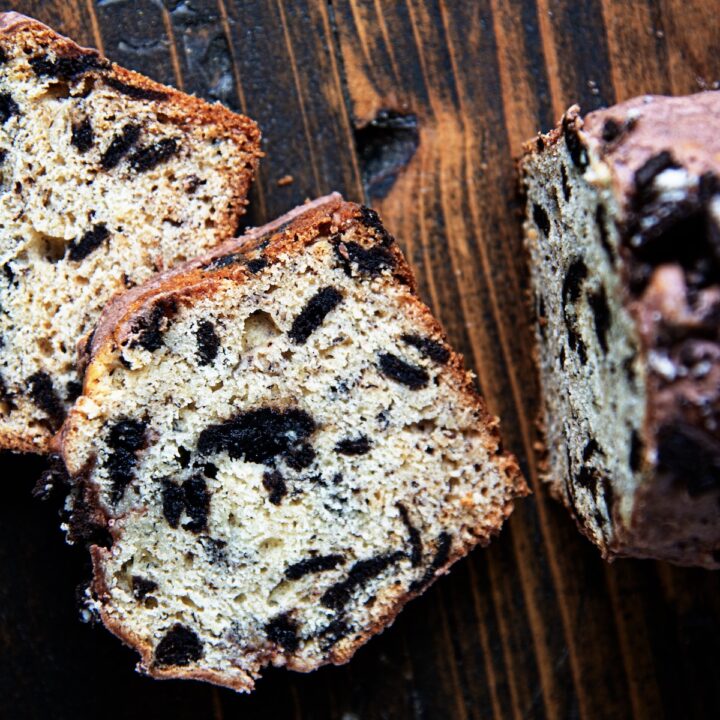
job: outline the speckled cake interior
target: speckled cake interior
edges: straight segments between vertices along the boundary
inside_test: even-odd
[[[204,250],[234,233],[257,155],[257,132],[252,123],[219,107],[213,119],[210,106],[118,68],[92,51],[83,50],[38,23],[11,13],[0,16],[0,365],[0,446],[41,453],[81,387],[74,366],[76,341],[91,328],[109,297],[148,278],[152,273]]]
[[[201,270],[159,286],[116,325],[113,334],[95,347],[84,390],[63,431],[63,451],[69,472],[75,477],[74,530],[80,536],[89,517],[104,528],[106,547],[94,546],[95,579],[90,602],[109,627],[142,653],[142,669],[158,677],[194,677],[249,691],[264,664],[285,665],[305,672],[328,662],[346,662],[359,644],[389,623],[407,599],[419,593],[476,543],[486,543],[510,511],[511,497],[525,491],[514,461],[502,453],[495,427],[436,323],[415,296],[403,258],[371,211],[332,202],[328,214],[297,235],[290,227],[250,252],[217,257]]]
[[[623,555],[664,559],[683,564],[720,566],[720,390],[720,263],[718,219],[720,152],[716,120],[720,105],[720,93],[706,93],[685,98],[641,97],[582,118],[573,107],[556,130],[535,141],[521,164],[527,195],[526,241],[530,255],[543,393],[549,481],[554,492],[570,507],[582,530],[610,558]]]
[[[530,216],[528,233],[535,288],[535,309],[538,316],[540,362],[546,408],[545,419],[546,441],[558,489],[583,520],[583,528],[598,545],[610,542],[612,534],[611,504],[631,502],[641,478],[638,453],[644,412],[644,372],[638,360],[638,338],[622,300],[623,293],[616,267],[618,256],[618,234],[613,218],[616,209],[612,196],[582,179],[563,138],[552,149],[527,163],[527,191]]]

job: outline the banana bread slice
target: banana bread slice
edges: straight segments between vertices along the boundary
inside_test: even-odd
[[[502,451],[495,419],[489,416],[457,354],[449,348],[441,329],[415,294],[413,277],[397,246],[373,211],[330,195],[119,298],[107,309],[88,347],[84,389],[57,438],[71,480],[69,539],[89,541],[95,573],[88,599],[108,628],[142,654],[140,668],[154,677],[194,677],[248,692],[266,664],[308,671],[326,663],[345,663],[359,646],[392,622],[399,610],[478,543],[485,545],[510,513],[513,498],[527,491],[514,459]]]
[[[153,273],[206,250],[235,233],[259,154],[259,132],[252,121],[118,67],[92,50],[82,48],[38,22],[14,13],[0,14],[0,309],[0,448],[42,453],[81,387],[74,369],[76,341],[93,326],[108,298],[146,279]]]
[[[720,567],[720,189],[720,92],[708,92],[686,97],[641,97],[581,118],[577,106],[569,110],[556,130],[532,142],[521,165],[527,196],[526,240],[531,260],[547,433],[548,479],[554,492],[570,507],[584,533],[601,548],[604,555],[646,557],[711,568]]]

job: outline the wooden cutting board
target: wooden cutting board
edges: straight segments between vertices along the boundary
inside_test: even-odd
[[[34,16],[128,67],[251,115],[263,128],[266,156],[253,192],[248,224],[260,224],[307,198],[334,190],[377,207],[417,272],[421,294],[442,320],[454,345],[463,351],[492,410],[502,417],[505,442],[519,456],[536,495],[519,504],[506,529],[487,551],[478,550],[405,610],[391,629],[360,651],[349,665],[305,675],[270,670],[250,698],[198,683],[150,681],[133,673],[134,655],[103,630],[78,623],[73,590],[88,573],[83,551],[64,546],[55,507],[30,498],[41,462],[0,457],[4,492],[0,510],[0,718],[273,718],[364,720],[368,718],[720,718],[720,574],[647,562],[604,563],[539,484],[533,458],[537,393],[524,300],[527,289],[514,161],[525,139],[552,126],[567,105],[578,101],[585,111],[642,93],[691,93],[720,81],[720,7],[711,0],[163,0],[27,0],[3,5]]]

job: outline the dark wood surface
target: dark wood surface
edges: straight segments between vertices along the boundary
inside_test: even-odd
[[[65,547],[57,518],[59,501],[42,504],[29,494],[42,462],[0,456],[4,492],[0,510],[0,718],[285,718],[357,720],[368,718],[720,718],[720,574],[647,562],[622,561],[607,566],[539,485],[533,458],[537,396],[524,303],[527,281],[522,254],[514,162],[523,141],[540,128],[547,130],[568,104],[578,101],[585,111],[642,93],[690,93],[720,81],[720,25],[717,2],[709,0],[201,0],[20,0],[3,5],[34,16],[124,65],[252,115],[263,128],[265,152],[247,223],[257,225],[309,197],[334,190],[375,205],[415,266],[421,291],[473,368],[491,409],[502,417],[505,443],[518,454],[536,494],[519,505],[503,533],[487,551],[478,550],[403,612],[391,629],[361,650],[349,665],[307,675],[269,670],[251,697],[197,683],[152,681],[133,673],[134,655],[102,629],[80,624],[73,593],[88,572],[83,550]]]

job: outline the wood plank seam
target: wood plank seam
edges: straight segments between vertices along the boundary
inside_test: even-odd
[[[224,38],[227,44],[229,56],[231,61],[235,86],[241,110],[244,114],[248,113],[247,103],[243,87],[239,65],[235,52],[228,12],[225,4],[225,0],[216,0],[220,15]],[[253,183],[252,190],[255,196],[259,211],[258,214],[263,220],[267,220],[267,201],[263,184],[259,180],[260,176],[263,171],[261,159],[258,171],[258,175]],[[262,133],[262,126],[260,130]]]

